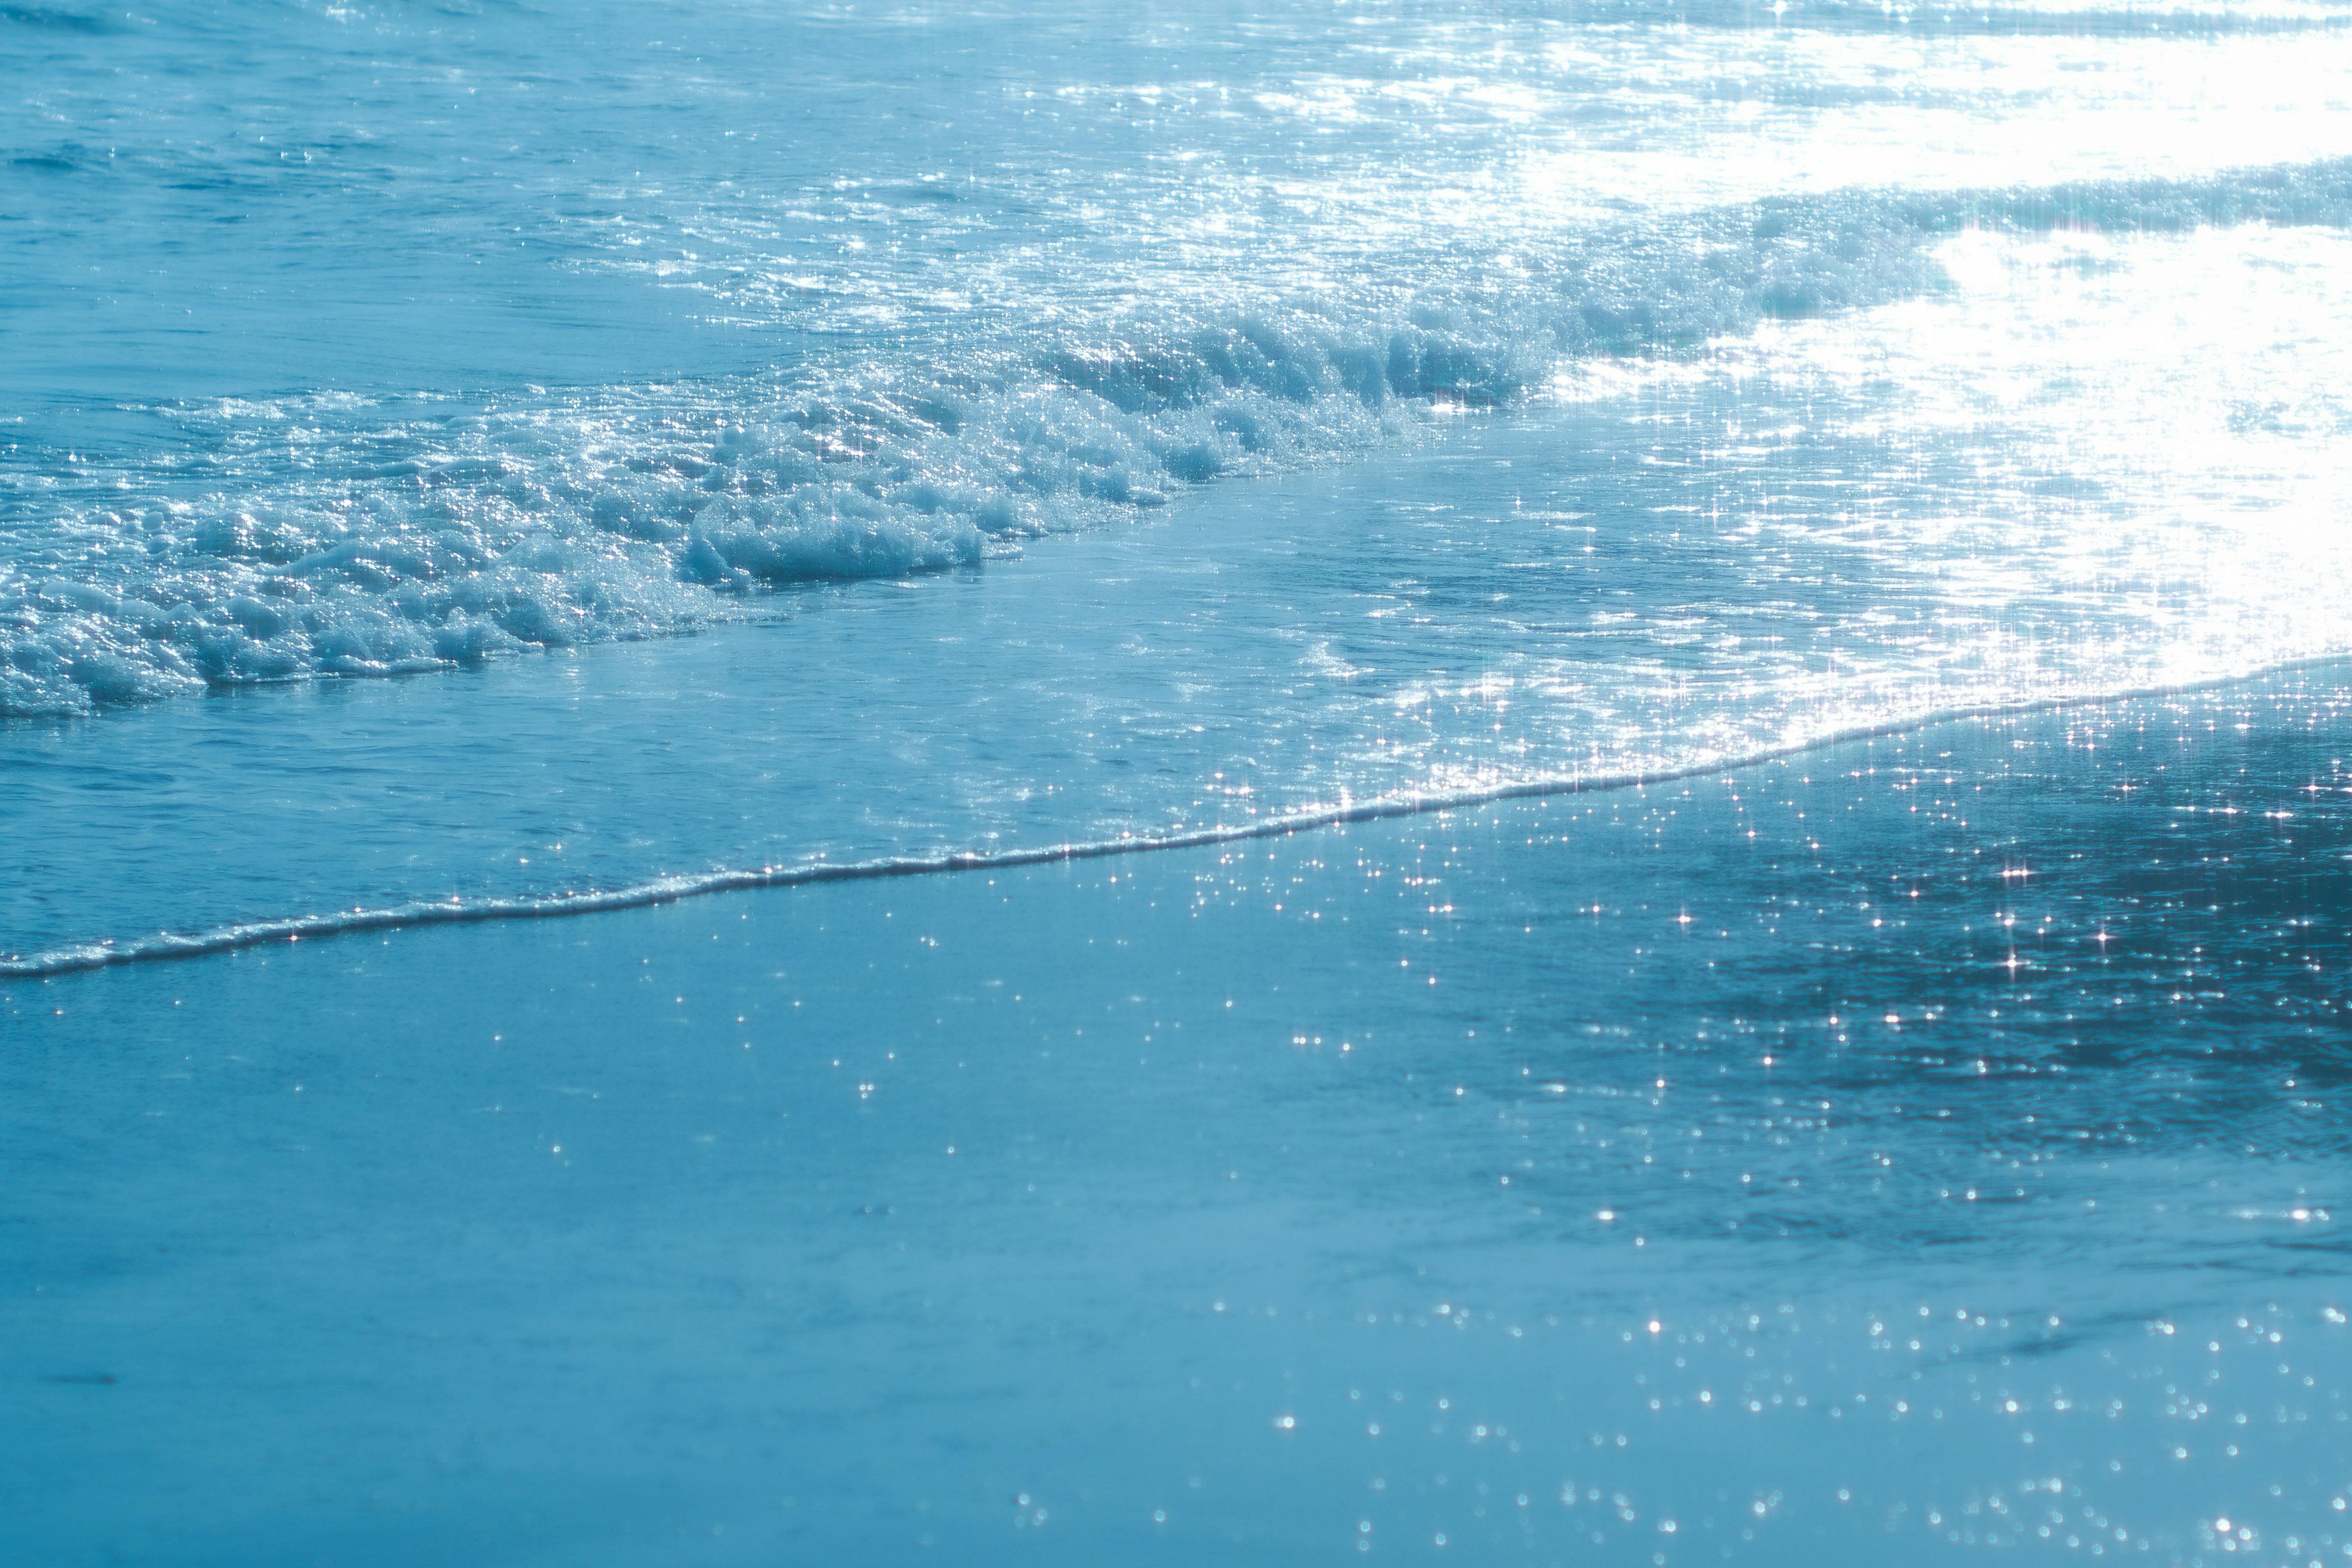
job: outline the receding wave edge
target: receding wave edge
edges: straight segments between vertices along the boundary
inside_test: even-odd
[[[1370,799],[1305,807],[1241,823],[1024,847],[882,857],[857,861],[730,868],[659,877],[619,887],[530,897],[453,898],[229,924],[193,933],[166,932],[128,942],[99,941],[0,959],[0,980],[40,980],[75,973],[418,926],[551,919],[656,906],[725,892],[1011,868],[1214,846],[1522,799],[1617,791],[1747,768],[1839,745],[1975,720],[2008,718],[2220,689],[2300,670],[2345,664],[2350,655],[2334,653],[2199,679],[1995,703],[1964,705],[1828,731],[1807,739],[1660,769],[1546,774],[1461,789],[1394,792]]]

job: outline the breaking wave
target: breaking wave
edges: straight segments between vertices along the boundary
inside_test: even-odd
[[[0,476],[0,718],[73,715],[224,686],[452,668],[520,651],[657,636],[777,611],[777,586],[975,566],[1031,539],[1147,513],[1188,487],[1417,438],[1433,407],[1498,405],[1539,395],[1565,363],[1587,356],[1687,351],[1763,321],[1864,307],[1943,287],[1933,247],[1965,228],[2160,230],[2244,223],[2352,225],[2352,161],[2189,182],[2084,184],[2028,192],[1858,193],[1775,199],[1543,245],[1449,254],[1370,277],[1358,295],[1276,299],[1244,315],[1138,308],[1034,330],[1012,320],[908,340],[896,355],[843,351],[762,376],[478,400],[331,395],[152,406],[131,412],[158,431],[133,458],[97,458],[20,441]]]

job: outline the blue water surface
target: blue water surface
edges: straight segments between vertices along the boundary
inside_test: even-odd
[[[1874,1563],[2016,1553],[2307,1564],[2351,1556],[2340,1175],[2352,570],[2352,16],[2342,5],[319,5],[0,7],[0,1556],[50,1563],[1493,1560]]]

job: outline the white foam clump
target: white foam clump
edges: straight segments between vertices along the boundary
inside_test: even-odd
[[[76,714],[216,686],[446,668],[531,648],[661,635],[758,613],[756,589],[973,565],[1022,539],[1150,510],[1183,486],[1410,437],[1430,405],[1504,403],[1549,382],[1562,359],[1699,342],[1770,316],[1808,315],[1938,287],[1934,242],[1979,223],[2183,226],[2248,219],[2342,223],[2352,207],[2345,166],[2324,165],[2212,181],[2002,195],[1853,194],[1773,201],[1517,248],[1508,270],[1450,254],[1341,298],[1304,297],[1235,314],[1232,296],[979,325],[967,340],[869,342],[776,376],[479,402],[371,403],[346,395],[152,411],[178,426],[168,454],[20,469],[1,505],[0,717]]]
[[[0,716],[79,713],[215,686],[445,668],[521,650],[658,635],[757,613],[756,589],[795,582],[884,576],[980,563],[993,547],[1163,503],[1174,486],[1370,437],[1377,412],[1245,405],[1247,394],[1208,410],[1124,411],[1097,390],[1015,363],[1005,374],[905,390],[841,382],[814,390],[747,382],[657,395],[627,389],[551,408],[376,410],[373,422],[302,404],[166,411],[208,448],[201,463],[117,473],[72,493],[36,498],[43,526],[16,531],[0,559]],[[316,421],[333,431],[288,479],[285,427]]]

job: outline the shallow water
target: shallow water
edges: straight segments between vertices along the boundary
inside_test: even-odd
[[[2213,1563],[2223,1521],[2247,1562],[2338,1558],[2352,1353],[2341,1227],[2347,829],[2343,683],[2331,672],[2216,696],[1938,727],[1685,783],[1070,867],[738,895],[570,923],[413,931],[9,988],[6,1333],[21,1420],[5,1436],[9,1512],[43,1560],[738,1561],[786,1553],[866,1560],[1308,1562],[1376,1554],[1644,1562],[1932,1561],[1994,1549]],[[142,1501],[126,1509],[110,1479],[134,1466]]]
[[[1825,14],[1821,26],[1685,26],[1679,12],[1572,22],[1537,11],[1286,7],[1169,17],[687,7],[415,12],[278,4],[224,16],[176,5],[142,17],[16,8],[0,26],[34,89],[5,115],[11,446],[0,475],[0,713],[67,714],[223,686],[436,667],[740,619],[764,584],[979,563],[1032,536],[1150,513],[1200,481],[1411,443],[1436,406],[1511,403],[1592,355],[1677,346],[1948,287],[1937,247],[1969,229],[2168,231],[2209,222],[2344,226],[2345,28],[2327,6],[2103,23],[2095,13]],[[2266,345],[2227,338],[2174,362],[2192,385]],[[2130,409],[2105,403],[2081,436],[2095,448]]]
[[[2305,1564],[2352,1556],[2343,1184],[2352,498],[2352,27],[2344,6],[1279,5],[1133,10],[681,4],[1,10],[0,326],[0,1538],[39,1563],[1436,1560],[1904,1563],[1999,1552]]]
[[[544,900],[723,871],[1024,847],[1233,826],[1368,802],[1675,771],[1946,713],[2223,679],[2340,651],[2352,637],[2341,344],[2352,342],[2343,236],[2263,228],[2165,238],[1961,241],[1942,253],[1974,283],[1968,292],[1748,334],[1694,361],[1614,363],[1566,374],[1537,407],[1454,420],[1402,453],[1199,492],[1161,522],[1056,541],[974,572],[771,597],[759,623],[692,639],[495,662],[457,679],[236,691],[83,723],[20,723],[0,761],[25,876],[0,895],[0,954],[30,970],[258,922],[432,903]]]

